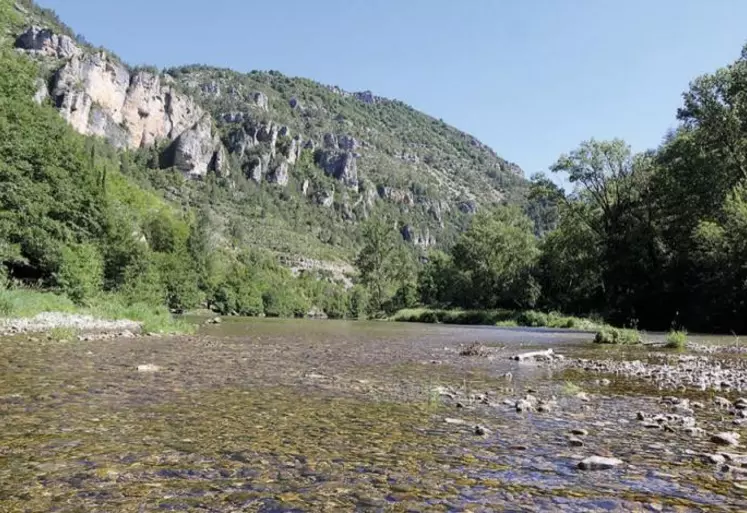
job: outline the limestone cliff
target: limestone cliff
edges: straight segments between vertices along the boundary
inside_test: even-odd
[[[169,77],[147,71],[133,71],[105,52],[82,49],[68,36],[58,35],[49,30],[34,26],[27,30],[16,39],[16,47],[37,56],[59,60],[53,64],[58,66],[48,85],[48,94],[64,118],[80,133],[104,137],[117,147],[135,149],[150,146],[160,141],[180,141],[174,152],[174,166],[191,176],[203,176],[210,167],[216,168],[222,149],[220,141],[213,133],[206,113],[191,96],[178,93]],[[40,102],[45,96],[41,90],[36,96]]]

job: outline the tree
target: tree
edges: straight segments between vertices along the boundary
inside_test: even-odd
[[[356,263],[360,276],[361,283],[366,286],[369,291],[369,308],[372,313],[382,312],[385,302],[389,299],[393,282],[398,273],[397,263],[399,255],[397,251],[399,245],[397,240],[398,236],[393,224],[381,216],[370,220],[363,226],[362,233],[364,244],[356,259]]]
[[[491,211],[480,212],[474,218],[470,227],[461,237],[452,250],[452,258],[457,272],[456,301],[461,306],[483,308],[510,307],[533,307],[537,298],[537,289],[531,274],[539,253],[531,221],[516,207],[504,206]]]

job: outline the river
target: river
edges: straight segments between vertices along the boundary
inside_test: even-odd
[[[597,352],[588,334],[561,331],[384,323],[231,319],[190,336],[65,343],[21,337],[0,339],[0,511],[247,511],[270,512],[321,511],[737,511],[747,508],[740,478],[726,478],[719,468],[704,463],[699,455],[714,451],[707,440],[691,439],[681,433],[637,426],[636,411],[658,412],[662,394],[652,387],[619,382],[599,384],[600,376],[508,359],[516,353],[548,348],[570,357]],[[582,471],[578,462],[591,455],[618,457],[623,463],[605,471]],[[518,412],[514,403],[528,394],[548,404],[543,411]],[[461,357],[460,350],[475,341],[490,349],[489,357]],[[697,413],[707,422],[721,422],[718,411]]]

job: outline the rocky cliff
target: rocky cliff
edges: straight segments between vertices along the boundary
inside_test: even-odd
[[[191,175],[200,176],[212,168],[219,168],[222,146],[213,129],[212,120],[191,96],[176,92],[171,77],[146,71],[133,71],[103,51],[88,51],[80,47],[69,37],[38,26],[31,26],[16,39],[16,48],[38,57],[52,60],[49,65],[56,68],[49,81],[41,87],[36,97],[39,102],[49,97],[66,120],[80,133],[104,137],[116,147],[134,149],[151,146],[161,141],[174,142],[172,165]]]
[[[176,169],[189,178],[201,178],[212,172],[230,187],[246,182],[268,192],[280,211],[291,197],[323,212],[325,229],[319,230],[311,224],[313,233],[344,232],[347,225],[353,225],[381,209],[398,220],[403,239],[421,247],[431,247],[451,238],[481,206],[522,200],[526,185],[521,170],[475,138],[398,102],[366,92],[348,92],[336,86],[325,86],[306,79],[286,77],[276,72],[241,73],[204,66],[189,66],[164,71],[130,68],[109,52],[96,49],[71,37],[68,29],[53,20],[28,16],[29,24],[15,35],[15,47],[41,61],[46,72],[40,83],[36,101],[50,101],[79,133],[103,137],[116,147],[131,149],[158,148],[161,167]],[[244,205],[254,193],[242,186],[249,196],[234,199]]]

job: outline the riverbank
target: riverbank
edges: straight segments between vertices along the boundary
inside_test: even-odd
[[[153,306],[142,303],[128,303],[114,294],[103,294],[95,299],[87,306],[77,305],[67,297],[50,292],[25,289],[2,289],[0,293],[0,335],[47,332],[55,330],[64,330],[68,336],[86,332],[107,333],[138,333],[179,334],[190,333],[195,329],[191,324],[176,318],[164,306]]]
[[[568,316],[555,312],[546,313],[532,310],[525,311],[500,309],[496,310],[473,310],[417,308],[400,310],[391,316],[390,320],[397,322],[413,322],[435,324],[483,325],[507,327],[541,327],[565,329],[571,329],[590,332],[599,331],[610,326],[600,320]]]

